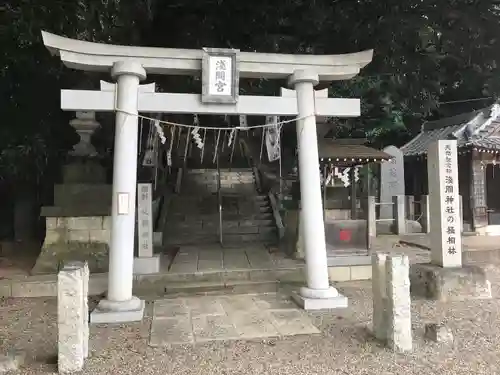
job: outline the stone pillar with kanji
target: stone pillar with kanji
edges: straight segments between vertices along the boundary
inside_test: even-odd
[[[462,264],[462,248],[460,202],[458,178],[457,145],[457,140],[438,140],[429,145],[428,152],[428,174],[429,192],[427,212],[430,220],[430,235],[431,263],[427,264],[421,263],[413,264],[410,269],[410,279],[412,295],[442,302],[459,301],[470,299],[486,299],[491,298],[491,286],[486,270],[482,267],[474,265]]]
[[[430,221],[431,259],[432,263],[444,267],[462,267],[462,242],[460,230],[460,209],[458,185],[457,140],[439,140],[430,145],[428,153],[429,197]]]

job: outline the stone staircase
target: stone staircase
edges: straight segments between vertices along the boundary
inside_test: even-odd
[[[182,193],[172,198],[168,212],[165,231],[165,244],[172,245],[197,245],[215,243],[219,243],[219,217],[217,187],[217,171],[213,169],[191,169],[186,172],[182,185]],[[263,243],[267,245],[274,245],[277,241],[277,231],[271,207],[267,195],[259,195],[256,190],[254,176],[250,168],[221,170],[222,231],[224,245],[243,243]]]

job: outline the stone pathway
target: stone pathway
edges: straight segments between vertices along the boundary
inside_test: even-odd
[[[283,254],[270,254],[263,244],[254,244],[246,246],[227,248],[223,248],[217,244],[212,245],[198,246],[181,246],[170,267],[169,272],[176,273],[207,272],[221,270],[265,269],[286,268],[291,268],[303,266],[303,262],[291,259],[287,259]]]
[[[302,334],[316,334],[321,332],[311,323],[311,318],[284,295],[275,293],[268,294],[209,296],[178,298],[159,300],[154,302],[149,345],[154,347],[184,344],[190,344],[220,340],[231,340],[286,336]]]

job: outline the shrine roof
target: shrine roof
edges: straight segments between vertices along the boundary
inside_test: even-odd
[[[500,150],[500,104],[496,103],[491,106],[479,110],[458,115],[434,121],[425,122],[422,126],[421,132],[415,137],[401,148],[404,156],[417,156],[426,154],[429,146],[433,142],[437,140],[456,139],[458,148],[476,148],[482,150]]]
[[[373,162],[379,162],[392,159],[392,156],[380,150],[369,147],[352,140],[332,140],[324,139],[318,142],[318,148],[319,156],[322,161],[347,163],[352,164],[365,164]]]

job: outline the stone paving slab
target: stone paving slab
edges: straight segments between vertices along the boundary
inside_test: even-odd
[[[166,318],[158,319],[154,318],[151,328],[150,339],[149,345],[154,347],[181,344],[194,343],[194,338],[193,331],[190,319],[187,317],[179,317],[175,318]]]
[[[198,271],[200,272],[213,271],[217,271],[223,269],[222,262],[222,260],[219,261],[215,260],[199,260],[198,265]]]
[[[189,263],[185,262],[186,263],[180,262],[174,263],[170,266],[169,271],[173,273],[193,273],[198,271],[198,264],[197,260],[193,260],[195,261]]]
[[[206,315],[207,316],[192,317],[193,332],[195,337],[196,342],[204,342],[209,341],[237,339],[239,338],[239,336],[235,326],[228,320],[227,316]]]
[[[316,334],[321,332],[314,326],[311,321],[308,317],[305,312],[298,310],[280,310],[278,311],[269,311],[270,319],[272,323],[282,335],[287,336],[291,335],[306,334]]]
[[[262,269],[274,269],[296,267],[303,264],[295,260],[285,258],[279,255],[271,255],[265,247],[260,245],[251,246],[247,245],[231,248],[222,248],[219,244],[196,247],[197,246],[184,246],[180,248],[169,269],[170,273],[210,272],[220,270],[233,270]]]
[[[247,339],[305,334],[316,334],[321,332],[312,323],[311,318],[294,304],[288,296],[278,293],[260,294],[180,297],[155,301],[153,309],[153,318],[150,334],[150,346],[163,346],[198,343],[211,341]]]
[[[208,315],[225,315],[225,312],[218,298],[200,296],[198,297],[189,297],[184,299],[188,307],[190,313],[192,317],[196,317]]]
[[[180,299],[168,299],[164,300],[155,301],[153,308],[153,313],[155,318],[162,318],[185,316],[189,315],[189,310],[188,306],[184,300]]]
[[[296,309],[296,305],[290,298],[286,298],[284,295],[278,294],[265,294],[261,295],[255,296],[252,298],[257,307],[262,310],[292,310]]]
[[[231,316],[231,320],[235,327],[240,339],[247,339],[277,336],[281,336],[278,330],[273,324],[265,312],[255,311],[250,312],[240,311],[239,313]]]

